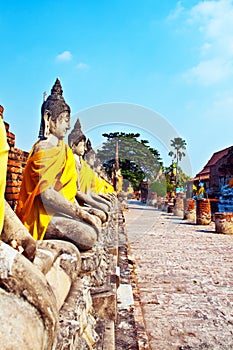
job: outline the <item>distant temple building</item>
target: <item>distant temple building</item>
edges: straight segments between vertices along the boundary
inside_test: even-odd
[[[222,186],[228,184],[233,177],[233,146],[224,149],[220,151],[214,153],[210,159],[201,171],[197,174],[193,180],[194,181],[194,185],[198,186],[200,182],[204,183],[205,189],[210,197],[218,197]]]

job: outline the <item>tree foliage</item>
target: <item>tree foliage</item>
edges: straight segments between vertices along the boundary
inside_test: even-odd
[[[136,140],[140,137],[140,133],[133,133],[113,132],[115,133],[103,134],[103,136],[107,138],[107,141],[103,143],[102,148],[97,151],[97,156],[101,161],[107,173],[111,176],[111,172],[115,163],[116,149],[116,140],[118,143],[118,148],[119,164],[123,178],[128,180],[132,185],[135,190],[139,188],[140,182],[146,179],[153,180],[156,176],[162,164],[159,152],[155,149],[149,146],[149,140],[143,140],[140,141]]]
[[[172,192],[174,189],[175,178],[174,173],[174,164],[175,166],[177,165],[173,163],[168,167],[164,167],[163,170],[164,173],[166,178],[167,188],[167,192]],[[177,180],[176,186],[181,188],[185,188],[187,183],[191,178],[191,177],[186,174],[182,171],[181,167],[177,167],[179,168],[175,170],[178,172],[179,176]]]
[[[175,160],[178,165],[179,160],[180,162],[182,158],[184,155],[185,157],[185,152],[181,151],[186,149],[186,141],[184,140],[180,137],[175,137],[172,141],[171,139],[171,144],[170,144],[173,149],[174,147],[174,151],[171,151],[167,154],[170,156]]]
[[[179,175],[177,185],[179,187],[185,188],[186,185],[189,180],[191,180],[191,177],[183,172],[181,168],[182,167],[178,167],[178,173]]]
[[[156,192],[158,196],[162,196],[160,197],[166,196],[167,191],[167,187],[166,182],[162,182],[156,181],[152,183],[151,183],[149,187],[150,191],[152,192]]]
[[[179,169],[178,165],[179,163],[186,154],[184,153],[186,152],[182,151],[186,149],[186,141],[184,140],[180,137],[176,137],[172,140],[171,141],[171,147],[175,150],[172,150],[167,154],[172,157],[172,164],[174,164],[176,165],[175,184],[177,185],[179,181],[178,169]]]

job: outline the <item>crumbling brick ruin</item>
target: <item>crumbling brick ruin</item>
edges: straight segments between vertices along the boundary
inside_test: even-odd
[[[6,200],[12,208],[14,210],[16,206],[22,181],[23,175],[23,170],[26,164],[27,159],[28,155],[28,152],[15,148],[15,134],[11,132],[9,124],[5,122],[6,132],[7,136],[7,140],[10,148],[8,155],[7,179],[5,195]]]

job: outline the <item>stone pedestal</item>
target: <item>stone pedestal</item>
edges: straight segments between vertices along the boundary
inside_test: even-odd
[[[211,222],[211,208],[209,199],[198,199],[196,202],[196,224],[199,225],[209,225]]]
[[[164,211],[162,212],[167,212],[168,205],[167,202],[162,202],[160,210]]]
[[[47,348],[45,327],[44,326],[43,321],[35,307],[22,298],[20,298],[15,294],[7,292],[0,288],[0,320],[1,324],[0,333],[1,350],[13,349],[36,350],[44,350]]]
[[[180,197],[176,198],[174,209],[173,214],[174,212],[174,215],[181,217],[183,217],[184,213],[184,202],[183,198],[178,198]]]
[[[184,217],[185,220],[196,221],[196,201],[192,198],[188,199],[187,199],[185,208]]]
[[[59,316],[59,328],[57,338],[57,344],[55,350],[74,349],[87,350],[96,348],[96,342],[98,341],[99,337],[95,330],[96,326],[96,318],[94,309],[92,304],[92,300],[91,296],[90,291],[82,282],[81,278],[77,278],[76,283],[72,287],[69,294],[60,311]]]
[[[215,231],[218,233],[229,234],[233,234],[233,212],[218,212],[216,213],[215,214]]]

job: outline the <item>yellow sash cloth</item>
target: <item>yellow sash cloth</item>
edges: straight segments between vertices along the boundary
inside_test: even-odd
[[[89,165],[86,161],[81,158],[81,168],[79,172],[79,188],[81,192],[86,193],[90,190],[91,191],[96,194],[100,193],[101,194],[114,192],[114,187],[102,178],[98,176],[95,172]]]
[[[4,217],[4,198],[6,183],[6,175],[7,169],[8,155],[9,147],[7,141],[5,126],[3,121],[1,117],[0,118],[0,235],[3,227]]]
[[[110,188],[108,182],[101,177],[97,175],[96,176],[96,185],[97,193],[101,194],[105,194],[108,193],[113,192],[113,187],[110,191]]]
[[[113,185],[106,181],[105,185],[106,189],[106,193],[113,193],[114,192],[114,188]]]
[[[86,193],[90,190],[93,192],[95,192],[95,173],[91,167],[82,159],[81,160],[81,168],[79,172],[79,178],[80,182],[79,183],[80,191],[84,193]]]
[[[96,193],[98,194],[102,194],[103,192],[103,184],[100,177],[97,175],[96,175],[95,179],[95,183]]]
[[[77,180],[77,175],[75,161],[72,151],[64,141],[60,141],[57,147],[49,149],[41,150],[33,154],[35,144],[29,156],[25,170],[17,207],[16,212],[20,219],[30,232],[34,239],[38,240],[42,240],[44,236],[49,223],[55,212],[45,208],[39,195],[49,188],[52,187],[64,197],[73,203],[77,190],[76,182]]]

